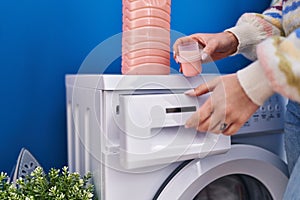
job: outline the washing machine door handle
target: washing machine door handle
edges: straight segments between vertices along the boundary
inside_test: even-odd
[[[147,137],[153,135],[152,130],[160,128],[171,127],[183,126],[188,118],[192,115],[203,102],[206,98],[205,96],[200,98],[194,97],[190,97],[186,95],[182,94],[154,94],[149,95],[121,95],[120,100],[120,106],[121,124],[123,127],[125,132],[131,135],[135,135],[137,137]]]

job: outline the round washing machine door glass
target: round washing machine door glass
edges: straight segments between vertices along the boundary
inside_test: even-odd
[[[248,200],[256,199],[265,200],[281,200],[283,196],[288,180],[288,173],[286,164],[276,155],[264,149],[258,147],[247,145],[233,145],[231,149],[226,154],[222,154],[186,162],[179,166],[167,179],[156,194],[153,199],[164,200],[174,199],[187,200],[204,200],[208,199],[213,200],[241,200],[239,199]]]
[[[220,200],[218,199],[227,200],[254,200],[258,199],[263,200],[271,200],[273,199],[270,193],[266,187],[258,180],[250,176],[246,175],[238,174],[230,175],[218,179],[209,184],[194,197],[193,200]]]

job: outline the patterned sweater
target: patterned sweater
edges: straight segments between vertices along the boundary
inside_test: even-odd
[[[247,67],[237,72],[238,79],[243,89],[251,100],[258,105],[262,105],[267,98],[275,92],[277,92],[295,101],[300,102],[300,0],[278,0],[273,3],[271,7],[262,14],[248,13],[242,15],[238,21],[236,26],[227,30],[235,34],[239,42],[237,53],[241,53],[248,58],[256,61],[251,64]]]

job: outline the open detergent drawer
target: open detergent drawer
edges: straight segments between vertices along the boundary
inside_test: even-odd
[[[120,155],[121,163],[126,169],[131,169],[166,164],[179,161],[205,157],[211,155],[223,153],[227,152],[231,147],[230,137],[218,134],[198,132],[194,129],[188,129],[184,127],[186,121],[207,98],[207,96],[195,97],[190,97],[181,93],[182,94],[148,94],[126,95],[120,95],[119,121],[123,132],[120,136]]]

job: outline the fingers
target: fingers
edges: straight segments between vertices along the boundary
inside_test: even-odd
[[[225,135],[230,136],[236,133],[242,127],[244,123],[239,119],[234,120],[229,117],[225,118],[224,114],[220,113],[219,114],[215,112],[217,110],[211,111],[214,108],[212,107],[211,102],[206,102],[191,118],[187,120],[185,128],[195,128],[197,131],[202,132],[208,132],[212,133],[221,134],[221,133]]]
[[[238,131],[242,125],[241,125],[237,123],[234,123],[230,125],[227,129],[222,132],[224,135],[228,135],[228,136],[232,135]]]
[[[239,119],[234,120],[229,117],[226,118],[226,114],[224,109],[224,111],[218,110],[214,110],[211,99],[210,97],[187,121],[185,125],[185,128],[195,128],[197,131],[202,132],[208,132],[220,134],[221,133],[228,136],[232,135],[238,131],[243,124]]]
[[[226,135],[231,135],[238,131],[243,125],[253,114],[257,110],[258,106],[250,100],[246,94],[238,81],[236,74],[221,76],[205,84],[200,85],[193,90],[185,92],[187,94],[193,96],[198,96],[205,93],[210,92],[210,96],[208,100],[200,107],[196,114],[192,116],[192,119],[187,120],[187,127],[191,127],[195,128],[199,131],[203,132],[207,131],[217,133],[222,133]],[[214,112],[211,114],[212,110]]]
[[[218,110],[214,110],[214,111],[210,116],[209,118],[204,121],[200,122],[197,130],[203,132],[207,132],[205,131],[216,133],[221,133],[227,128],[229,124],[224,122],[228,121],[225,118],[225,112],[223,112],[217,109]]]
[[[189,90],[183,93],[190,96],[199,96],[207,93],[213,90],[220,81],[220,78],[218,77],[211,81],[204,84],[199,85],[199,86],[194,89]]]
[[[212,110],[211,101],[209,98],[192,116],[188,119],[185,125],[186,128],[194,128],[198,129],[199,125],[206,121],[211,115],[213,111]]]
[[[202,54],[201,58],[203,62],[208,62],[210,57],[215,53],[218,46],[218,45],[217,41],[216,41],[212,39],[206,44],[206,45],[202,52]]]
[[[178,54],[178,44],[179,44],[193,40],[198,42],[203,48],[201,55],[201,59],[203,63],[209,62],[213,60],[218,60],[226,57],[237,51],[236,50],[238,45],[238,41],[235,36],[235,35],[229,32],[220,32],[222,33],[209,34],[205,33],[201,33],[193,34],[189,36],[180,38],[176,41],[173,47],[174,51],[174,56],[175,58]]]
[[[208,39],[206,37],[205,39],[205,34],[192,34],[192,35],[184,37],[177,39],[173,46],[174,58],[178,55],[178,45],[186,43],[190,41],[196,41],[201,45],[199,46],[205,47],[202,52],[202,56],[201,56],[203,61],[207,61],[210,56],[216,51],[217,45],[218,45],[217,40],[212,40],[204,41]]]
[[[202,45],[202,47],[204,47],[201,54],[201,58],[202,62],[209,62],[210,57],[211,57],[217,52],[218,42],[217,40],[212,38],[210,39],[206,38],[205,35],[199,34],[194,34],[190,36],[190,37],[198,41],[198,43]]]

